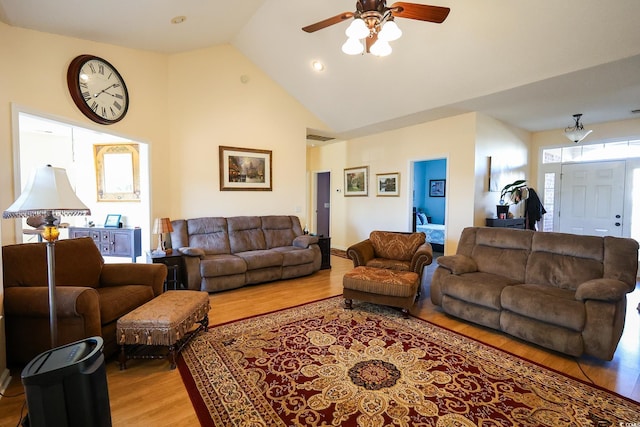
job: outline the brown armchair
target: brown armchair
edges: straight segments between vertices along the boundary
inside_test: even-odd
[[[105,264],[101,254],[90,237],[57,241],[55,250],[56,296],[58,323],[58,346],[92,336],[101,336],[104,340],[104,353],[107,357],[118,350],[116,339],[116,323],[118,318],[162,293],[167,270],[164,264]],[[25,364],[38,354],[50,348],[46,248],[46,243],[29,243],[3,246],[2,250],[4,287],[4,299],[7,358],[10,364]]]
[[[416,272],[421,280],[424,267],[431,264],[433,259],[433,251],[430,243],[426,242],[426,235],[422,232],[411,233],[382,231],[372,231],[368,239],[355,244],[348,248],[347,255],[353,261],[354,267],[363,266]]]
[[[426,236],[424,232],[412,233],[381,231],[372,231],[368,239],[353,245],[347,249],[347,254],[353,261],[354,269],[346,274],[343,279],[343,294],[347,308],[351,308],[352,299],[401,308],[406,315],[420,293],[423,272],[426,266],[432,263],[433,255],[431,244],[426,241]]]

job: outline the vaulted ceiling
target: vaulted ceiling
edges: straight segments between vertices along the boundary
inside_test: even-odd
[[[393,53],[382,59],[371,55],[348,56],[341,52],[347,21],[310,34],[301,31],[302,27],[346,11],[355,11],[355,0],[181,0],[110,0],[106,2],[82,2],[78,0],[0,0],[0,20],[11,25],[134,48],[167,53],[177,53],[225,43],[233,45],[328,126],[323,133],[343,138],[350,138],[470,111],[479,111],[529,131],[563,128],[572,123],[572,113],[583,113],[584,124],[638,118],[631,111],[640,108],[640,2],[636,0],[547,0],[525,1],[503,0],[442,0],[428,3],[452,8],[444,24],[436,24],[400,18],[395,20],[403,32],[402,38],[392,43]],[[325,66],[325,71],[317,72],[311,68],[312,60],[320,60]],[[183,15],[186,21],[172,25],[171,19]]]

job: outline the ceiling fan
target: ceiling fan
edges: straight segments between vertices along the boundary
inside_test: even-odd
[[[392,52],[388,42],[400,37],[402,33],[395,23],[393,18],[397,17],[437,23],[442,23],[448,16],[450,9],[446,7],[435,6],[404,2],[395,2],[388,8],[385,0],[356,0],[356,12],[344,12],[302,28],[306,33],[311,33],[354,17],[353,22],[346,31],[348,38],[342,49],[347,54],[359,54],[365,51],[384,56]],[[365,46],[360,42],[365,38]]]

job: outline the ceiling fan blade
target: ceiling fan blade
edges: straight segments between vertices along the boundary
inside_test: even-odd
[[[390,8],[394,17],[398,17],[419,20],[437,23],[442,23],[447,17],[451,8],[403,2],[395,2]]]
[[[354,16],[353,12],[345,12],[335,16],[318,22],[307,26],[302,28],[302,30],[308,33],[311,33],[327,27],[341,22]]]

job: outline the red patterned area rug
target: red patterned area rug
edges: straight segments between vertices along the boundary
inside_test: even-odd
[[[399,312],[383,307],[361,303],[346,311],[341,296],[328,299],[214,327],[196,337],[183,351],[179,363],[180,371],[202,425],[207,426],[582,426],[631,425],[640,421],[640,404],[555,372],[416,318],[404,319]]]

